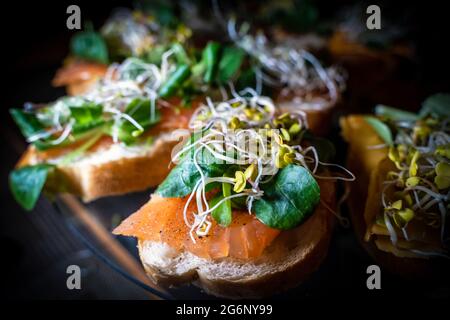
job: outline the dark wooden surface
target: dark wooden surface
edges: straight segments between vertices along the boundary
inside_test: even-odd
[[[0,201],[0,243],[2,284],[0,295],[10,299],[148,299],[147,293],[110,269],[103,263],[78,239],[73,235],[67,225],[66,217],[55,211],[53,206],[45,199],[41,199],[33,212],[24,212],[13,200],[8,188],[8,175],[26,145],[6,110],[12,107],[20,107],[25,101],[42,102],[50,101],[64,94],[62,90],[53,88],[49,84],[54,73],[67,53],[67,45],[71,32],[65,29],[65,10],[67,4],[60,2],[46,5],[40,3],[12,4],[11,17],[3,20],[0,31],[5,44],[2,49],[3,81],[0,109],[1,114],[0,137],[1,162],[0,177],[1,192]],[[338,146],[339,161],[343,161],[345,146],[339,137],[336,120],[339,114],[351,111],[370,111],[375,103],[385,103],[415,110],[428,94],[439,91],[450,91],[450,84],[448,78],[450,52],[447,44],[448,32],[444,10],[430,4],[417,12],[415,21],[417,29],[412,39],[417,55],[411,60],[400,60],[396,70],[380,78],[371,75],[380,71],[363,69],[357,66],[347,65],[350,72],[349,89],[345,95],[345,103],[335,116],[332,138]],[[365,267],[372,262],[358,244],[351,229],[337,227],[328,257],[322,267],[305,285],[277,298],[310,296],[361,295],[370,295],[365,286]],[[448,282],[430,286],[422,284],[408,283],[386,274],[383,279],[383,294],[394,295],[416,295],[449,297],[450,293]],[[98,213],[98,218],[108,229],[116,219],[105,213],[104,206],[128,207],[117,214],[121,216],[129,214],[133,206],[137,207],[145,200],[148,192],[130,196],[126,205],[119,199],[105,199],[95,203],[89,207]],[[82,291],[66,290],[66,267],[70,264],[79,264],[83,270]],[[109,13],[111,7],[127,1],[109,4],[107,9],[92,5],[82,0],[86,14],[98,25]],[[176,292],[178,298],[205,298],[198,290],[188,287]],[[133,240],[120,239],[126,248],[136,256]]]
[[[65,217],[55,211],[54,207],[46,199],[41,199],[32,213],[23,211],[13,200],[8,187],[8,176],[25,147],[25,142],[11,119],[7,110],[13,107],[21,107],[25,101],[44,102],[51,101],[64,94],[64,90],[52,88],[49,82],[67,53],[71,32],[65,28],[67,2],[15,2],[6,6],[8,13],[3,15],[0,28],[3,41],[2,59],[3,83],[0,111],[1,118],[0,133],[1,166],[0,173],[1,194],[0,199],[0,228],[1,276],[0,295],[8,299],[118,299],[123,298],[148,299],[147,293],[110,269],[103,263],[78,239],[72,235]],[[82,290],[68,290],[66,286],[66,269],[71,263],[82,267]],[[111,12],[89,4],[85,1],[80,1],[85,10],[85,18],[100,22]],[[113,1],[111,5],[122,5],[117,1]]]
[[[148,295],[145,291],[134,285],[109,268],[103,263],[78,239],[71,232],[67,225],[67,217],[58,213],[52,205],[44,198],[40,199],[35,209],[31,212],[25,212],[14,202],[8,188],[8,175],[26,145],[7,117],[2,122],[8,124],[1,126],[0,142],[2,151],[0,177],[2,191],[0,201],[0,252],[2,252],[1,274],[2,276],[1,295],[11,299],[118,299],[122,298],[147,299]],[[82,290],[68,290],[66,286],[66,267],[72,264],[79,265],[82,270]],[[28,84],[38,91],[48,86],[48,78],[42,76],[41,80]]]

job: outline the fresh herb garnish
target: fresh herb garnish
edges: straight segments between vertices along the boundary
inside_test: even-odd
[[[9,178],[10,188],[13,195],[16,200],[24,209],[29,210],[33,209],[45,184],[48,174],[55,167],[49,164],[37,164],[39,165],[27,166],[12,171]]]
[[[223,227],[226,227],[230,225],[232,221],[232,215],[231,200],[226,198],[231,197],[231,185],[227,183],[222,183],[222,193],[217,193],[215,197],[210,201],[210,207],[212,208],[217,205],[221,201],[223,201],[216,209],[212,211],[211,215],[216,222]]]
[[[216,75],[221,47],[219,43],[215,42],[209,42],[203,51],[203,55],[202,60],[205,65],[204,82],[209,84],[212,83]]]
[[[178,89],[180,89],[185,81],[190,77],[191,71],[189,65],[185,64],[180,64],[177,68],[169,77],[165,83],[161,87],[159,91],[159,96],[162,98],[168,98],[174,95]]]
[[[41,123],[36,117],[34,113],[29,112],[19,109],[10,109],[10,113],[13,119],[18,126],[23,136],[27,139],[44,129],[44,127]]]
[[[320,198],[320,189],[314,177],[303,167],[296,165],[288,165],[279,172],[272,181],[262,186],[265,195],[260,199],[255,200],[253,210],[258,218],[265,224],[273,228],[285,230],[295,227],[311,215]]]
[[[382,140],[388,145],[392,145],[393,143],[393,138],[391,130],[387,124],[386,124],[382,121],[376,118],[376,117],[367,116],[363,118],[372,126],[372,127],[377,133]]]
[[[450,117],[450,94],[444,94],[436,94],[431,96],[425,100],[419,113],[419,115],[423,118],[427,116],[435,117]]]
[[[158,109],[154,106],[152,106],[152,102],[149,100],[135,99],[125,109],[124,113],[130,116],[134,121],[133,123],[124,118],[120,119],[116,127],[111,130],[118,130],[118,139],[126,144],[130,144],[136,141],[138,137],[142,135],[146,129],[159,122],[160,120],[160,113]],[[136,128],[136,124],[140,126],[140,128]]]
[[[217,163],[217,159],[207,150],[203,150],[201,153],[197,154],[191,150],[185,154],[178,165],[173,169],[171,171],[167,177],[159,186],[156,191],[156,193],[163,197],[183,197],[193,192],[194,189],[201,177],[199,172],[195,164],[197,162],[205,177],[220,177],[226,172],[230,165],[225,163]],[[217,186],[216,184],[209,185],[208,191]],[[195,161],[194,160],[195,155],[197,157]]]
[[[242,49],[230,46],[226,46],[223,50],[220,61],[218,67],[217,77],[217,81],[222,84],[227,82],[231,80],[238,72],[243,62],[244,56],[244,52]]]
[[[389,145],[388,159],[380,163],[380,167],[386,175],[381,196],[384,212],[376,217],[377,223],[386,229],[394,246],[398,244],[399,233],[407,239],[412,236],[410,232],[414,233],[414,229],[423,228],[431,233],[436,229],[436,234],[440,234],[442,246],[445,247],[445,241],[444,236],[446,231],[445,217],[448,210],[448,197],[450,185],[450,150],[449,121],[450,95],[438,94],[428,98],[423,104],[422,108],[418,115],[389,107],[377,107],[377,114],[381,119],[372,117],[368,122],[375,128],[380,136],[388,134],[386,128],[392,128],[393,134],[389,131],[391,143]],[[424,256],[444,255],[440,248],[432,248],[416,253]],[[409,227],[413,222],[413,230]]]
[[[85,59],[106,64],[108,63],[108,50],[105,42],[101,35],[93,30],[92,26],[88,26],[85,31],[80,32],[76,34],[71,40],[71,44],[70,44],[72,55]]]
[[[401,120],[408,121],[414,121],[420,118],[417,114],[403,110],[391,107],[384,105],[377,105],[375,108],[375,113],[377,116],[384,117],[391,120],[397,121]]]

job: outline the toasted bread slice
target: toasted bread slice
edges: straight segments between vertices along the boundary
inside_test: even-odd
[[[329,133],[332,123],[332,118],[333,112],[340,102],[340,95],[335,102],[324,100],[326,97],[317,93],[315,94],[310,94],[307,99],[304,97],[298,96],[295,94],[291,94],[284,96],[280,94],[277,99],[277,103],[282,112],[296,112],[300,111],[304,112],[307,117],[308,125],[311,131],[315,134],[320,136],[324,136]],[[321,107],[316,106],[317,102],[321,104]]]
[[[51,193],[71,193],[79,196],[86,202],[102,197],[140,191],[156,186],[163,181],[169,171],[172,149],[179,143],[183,133],[180,129],[185,130],[184,134],[187,134],[188,123],[195,109],[201,101],[200,97],[192,103],[192,108],[179,109],[162,107],[160,110],[161,114],[161,121],[145,132],[142,138],[146,140],[152,138],[154,142],[150,145],[145,142],[128,147],[120,143],[114,143],[112,137],[104,135],[85,151],[83,155],[74,161],[64,161],[64,157],[71,152],[82,146],[86,139],[81,139],[66,146],[58,146],[39,152],[34,146],[30,145],[19,161],[17,167],[42,163],[56,164],[56,169],[48,176],[44,191]],[[173,106],[179,105],[180,99],[174,97],[171,101]]]
[[[244,298],[258,298],[271,295],[298,285],[317,269],[326,256],[334,224],[334,214],[326,207],[333,207],[335,203],[335,182],[326,181],[321,188],[321,201],[314,213],[310,218],[297,228],[283,232],[266,248],[261,256],[255,259],[234,259],[229,257],[220,259],[212,259],[202,258],[187,251],[179,251],[162,242],[148,241],[139,240],[138,247],[141,260],[148,275],[155,282],[164,286],[175,286],[191,282],[203,289],[208,293],[216,296],[235,299]]]
[[[169,132],[158,136],[151,146],[137,146],[130,148],[117,144],[113,144],[82,156],[77,161],[66,164],[58,162],[58,157],[48,160],[56,164],[56,169],[48,178],[44,190],[49,193],[70,193],[80,196],[86,203],[100,197],[115,195],[144,190],[157,185],[164,179],[170,170],[172,148],[179,142]],[[20,160],[17,167],[39,163],[38,153],[34,147],[30,146]]]

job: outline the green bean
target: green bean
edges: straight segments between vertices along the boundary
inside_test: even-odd
[[[182,85],[190,76],[191,72],[189,65],[185,64],[180,64],[177,68],[169,77],[165,83],[161,87],[159,91],[159,96],[163,98],[168,98],[172,96]]]
[[[220,44],[216,42],[209,42],[203,52],[203,59],[205,63],[206,69],[204,76],[204,81],[207,83],[211,83],[214,79],[218,65],[219,59],[220,48]]]

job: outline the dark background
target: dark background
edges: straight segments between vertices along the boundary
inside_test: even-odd
[[[145,298],[143,291],[112,271],[94,256],[82,242],[71,234],[62,218],[46,200],[41,199],[33,212],[25,212],[14,202],[8,189],[7,176],[26,145],[9,116],[8,108],[21,107],[26,101],[41,102],[51,101],[64,94],[64,90],[51,87],[50,82],[56,70],[67,55],[70,37],[76,32],[66,29],[66,7],[71,4],[79,4],[82,14],[82,21],[91,20],[97,29],[110,14],[112,9],[119,6],[131,7],[133,3],[126,1],[69,1],[10,1],[1,3],[0,35],[1,47],[0,76],[3,81],[0,99],[0,146],[1,158],[0,183],[1,187],[0,210],[0,234],[1,274],[0,294],[10,299],[119,298]],[[416,53],[412,59],[400,62],[397,71],[381,82],[373,83],[369,80],[377,75],[359,70],[354,76],[350,73],[349,84],[361,83],[361,79],[367,79],[364,92],[352,91],[352,84],[346,95],[351,110],[368,111],[378,102],[416,110],[427,95],[437,92],[450,92],[449,10],[444,5],[444,1],[438,2],[428,1],[415,4],[409,1],[373,1],[381,7],[382,16],[401,17],[407,12],[408,41],[413,44]],[[370,260],[357,245],[351,231],[338,229],[340,236],[334,241],[328,261],[323,268],[327,277],[314,276],[313,284],[307,285],[307,294],[329,296],[343,291],[350,295],[368,294],[362,279],[364,272],[345,260],[350,259],[357,266],[370,264]],[[81,265],[87,285],[80,291],[68,291],[65,287],[65,266],[74,261]],[[448,287],[430,289],[393,279],[383,288],[393,295],[400,289],[415,288],[414,292],[429,296],[449,296]],[[355,1],[318,1],[322,16],[332,16],[337,10]],[[320,284],[331,281],[326,292],[321,291]],[[209,12],[209,1],[205,1],[204,11]]]

